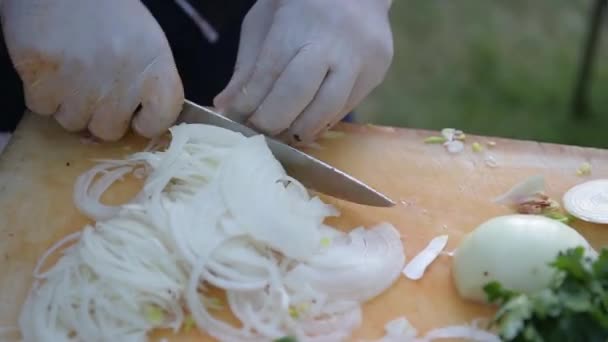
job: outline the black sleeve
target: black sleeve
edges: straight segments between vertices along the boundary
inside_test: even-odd
[[[185,90],[185,95],[188,99],[203,105],[212,105],[212,100],[227,84],[232,74],[237,55],[241,24],[244,17],[255,2],[254,0],[230,0],[218,1],[188,0],[192,5],[211,25],[219,34],[219,40],[212,44],[205,38],[196,25],[173,0],[143,0],[143,2],[153,14],[166,34],[173,52],[176,62]]]
[[[25,109],[22,85],[21,81],[11,62],[2,33],[2,29],[0,25],[0,132],[13,131],[21,118]]]

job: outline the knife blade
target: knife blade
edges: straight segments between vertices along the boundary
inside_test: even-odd
[[[282,165],[288,174],[299,181],[307,188],[338,198],[348,201],[369,206],[388,207],[396,205],[390,198],[350,175],[289,145],[270,137],[265,136],[269,148],[275,157]],[[247,137],[262,134],[247,126],[232,120],[216,112],[210,108],[186,100],[176,123],[199,123],[217,126],[240,133]]]

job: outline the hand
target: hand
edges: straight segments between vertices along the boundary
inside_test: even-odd
[[[228,115],[236,115],[239,120],[247,119],[251,125],[268,134],[275,135],[287,132],[287,137],[296,142],[310,142],[321,133],[338,122],[369,94],[383,79],[392,61],[393,51],[392,35],[388,18],[388,11],[391,0],[258,0],[245,18],[242,28],[240,45],[234,75],[225,89],[215,98],[214,106]]]
[[[156,21],[139,0],[2,0],[0,11],[5,39],[12,61],[23,82],[26,104],[31,111],[44,115],[53,115],[58,122],[69,131],[89,130],[93,135],[104,140],[118,140],[126,133],[131,122],[135,131],[146,137],[152,137],[162,133],[175,121],[183,103],[183,89],[167,39]],[[140,103],[142,110],[134,114]]]

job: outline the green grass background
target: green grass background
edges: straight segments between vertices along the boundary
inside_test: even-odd
[[[357,121],[414,128],[436,129],[455,127],[470,133],[587,146],[608,147],[608,32],[602,31],[596,62],[591,81],[590,116],[585,120],[574,120],[570,104],[592,1],[574,0],[395,0],[391,14],[395,46],[394,60],[385,82],[372,93],[357,110]]]

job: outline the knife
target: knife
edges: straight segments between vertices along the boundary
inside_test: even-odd
[[[289,145],[270,137],[265,136],[269,148],[275,157],[279,161],[290,176],[296,179],[308,188],[330,196],[356,203],[370,206],[385,207],[396,205],[391,199],[350,175]],[[240,133],[247,137],[262,134],[245,125],[230,119],[214,111],[210,108],[198,105],[186,99],[183,108],[177,121],[179,123],[199,123],[217,126]]]

